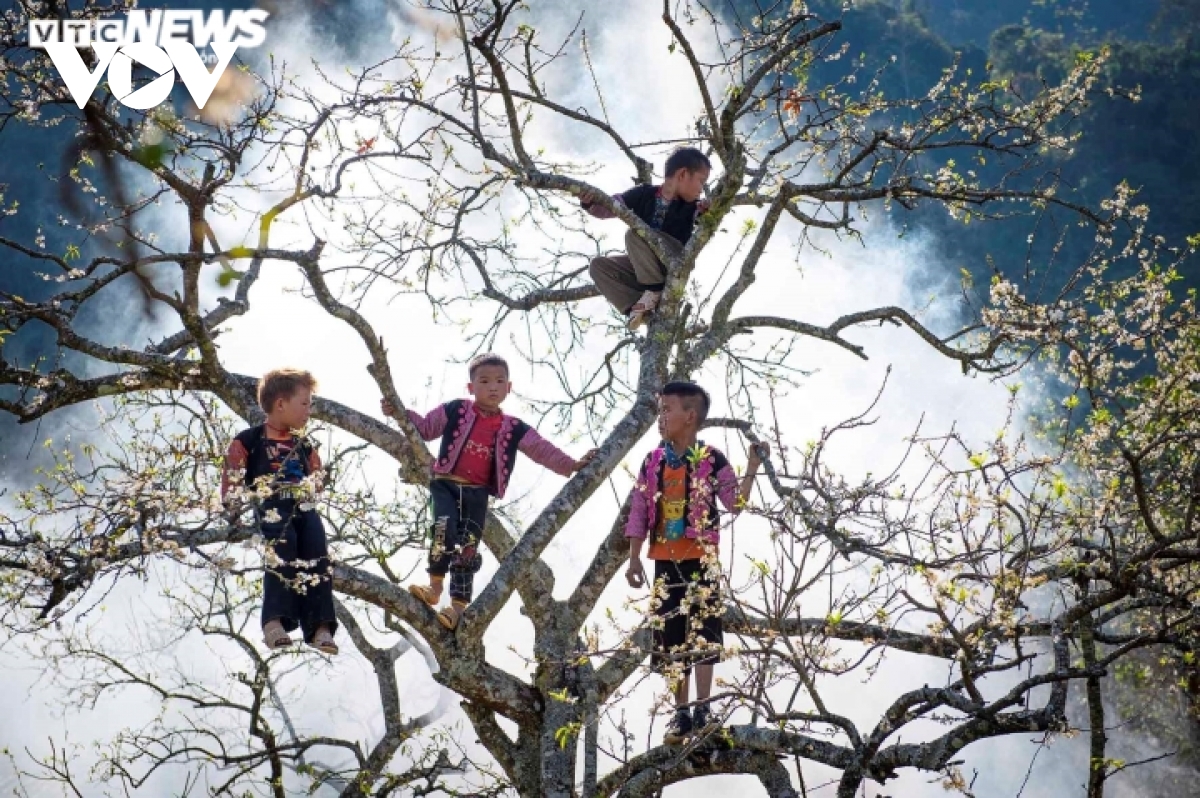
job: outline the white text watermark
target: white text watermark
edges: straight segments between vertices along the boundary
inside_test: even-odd
[[[107,70],[110,89],[123,105],[143,111],[164,102],[173,88],[176,71],[198,108],[202,110],[239,47],[255,48],[264,42],[267,11],[255,9],[230,11],[161,10],[131,11],[125,18],[94,20],[29,20],[29,47],[45,50],[62,77],[74,101],[82,110]],[[161,76],[135,91],[132,84],[132,68],[135,61]],[[95,55],[95,67],[89,70],[78,50],[91,47]],[[216,55],[199,52],[208,45]]]

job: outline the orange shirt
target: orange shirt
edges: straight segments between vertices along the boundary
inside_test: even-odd
[[[656,526],[647,555],[649,559],[679,561],[703,558],[706,548],[699,540],[684,537],[687,524],[686,464],[676,469],[664,464],[661,483]]]

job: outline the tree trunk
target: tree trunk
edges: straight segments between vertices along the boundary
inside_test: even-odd
[[[1088,676],[1086,683],[1086,694],[1088,707],[1090,734],[1089,774],[1086,798],[1103,798],[1106,775],[1106,745],[1105,716],[1099,675]],[[1089,668],[1095,667],[1097,656],[1092,616],[1083,618],[1081,626],[1080,643],[1085,666]]]

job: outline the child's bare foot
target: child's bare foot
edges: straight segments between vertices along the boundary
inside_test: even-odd
[[[627,327],[630,331],[638,329],[654,311],[657,306],[661,296],[661,292],[645,291],[640,299],[630,309]]]
[[[273,650],[285,648],[292,645],[293,642],[289,635],[283,627],[281,622],[278,619],[270,621],[263,626],[264,642],[268,648]]]
[[[441,610],[437,616],[437,620],[446,628],[453,631],[457,626],[462,615],[468,605],[466,601],[452,600],[451,605]]]
[[[417,584],[413,584],[408,587],[408,592],[423,602],[430,607],[436,607],[440,601],[441,591],[429,586]]]
[[[321,625],[316,631],[310,644],[314,648],[328,655],[335,655],[339,653],[339,649],[334,640],[332,630],[326,625]]]

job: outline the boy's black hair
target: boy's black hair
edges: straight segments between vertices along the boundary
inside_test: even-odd
[[[683,147],[674,151],[668,158],[665,165],[665,176],[669,178],[681,169],[685,169],[693,173],[705,169],[711,170],[711,162],[699,149],[692,147]]]
[[[674,381],[666,384],[661,391],[660,396],[679,396],[687,409],[694,409],[697,413],[697,425],[702,424],[707,418],[711,404],[711,399],[707,391],[697,384],[685,381]]]
[[[509,374],[509,365],[503,357],[491,352],[481,354],[472,359],[469,364],[469,379],[474,380],[476,369],[486,366],[498,366],[504,368],[506,379]]]

